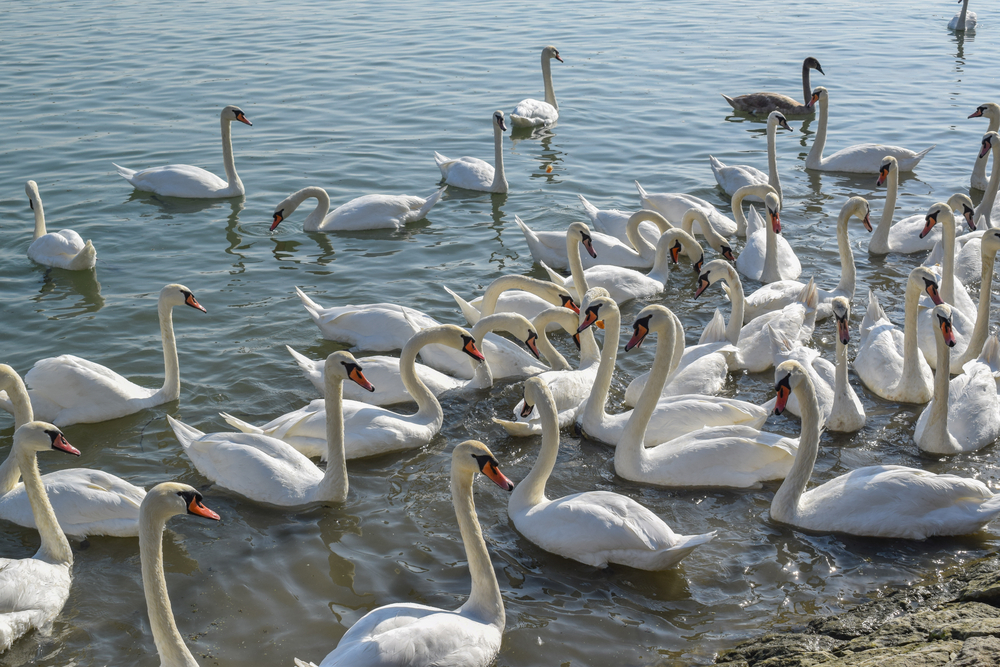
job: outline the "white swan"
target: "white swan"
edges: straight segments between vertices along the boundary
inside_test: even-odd
[[[345,450],[347,460],[378,455],[419,447],[427,443],[440,431],[444,417],[440,403],[417,376],[414,369],[416,355],[425,345],[436,344],[448,346],[481,361],[485,360],[470,333],[454,325],[441,325],[416,332],[403,348],[400,357],[400,371],[403,383],[417,405],[417,413],[405,415],[383,408],[353,401],[343,401]],[[226,414],[221,414],[229,424],[246,433],[271,436],[283,440],[308,457],[327,457],[327,432],[325,399],[318,399],[300,409],[277,418],[262,427],[257,427]]]
[[[734,98],[722,95],[734,110],[756,115],[763,115],[775,111],[779,111],[789,115],[805,115],[813,113],[813,109],[807,105],[811,95],[810,80],[810,69],[814,69],[825,75],[818,60],[813,57],[808,57],[803,61],[802,68],[803,102],[798,101],[788,96],[776,93],[762,92],[742,95]]]
[[[203,504],[203,495],[189,485],[169,482],[165,482],[153,487],[147,495],[140,508],[140,522],[139,549],[143,588],[154,642],[162,667],[199,667],[197,662],[186,645],[176,625],[168,594],[164,570],[162,543],[162,535],[168,518],[182,514],[190,514],[214,520],[220,520],[220,516]]]
[[[744,369],[754,372],[761,372],[773,366],[773,352],[767,325],[780,332],[790,341],[806,342],[811,339],[815,324],[818,299],[818,294],[812,279],[803,288],[796,301],[779,310],[766,313],[744,324],[745,299],[741,281],[735,268],[721,260],[714,260],[706,264],[698,281],[698,286],[693,298],[698,298],[711,284],[722,279],[725,283],[724,290],[732,303],[732,311],[726,329],[726,336],[729,342],[737,346],[739,352],[732,356],[731,370]]]
[[[920,450],[936,454],[952,454],[977,450],[996,441],[1000,433],[1000,400],[992,370],[986,363],[977,360],[965,365],[964,372],[951,379],[950,348],[954,348],[956,342],[952,325],[952,308],[946,303],[935,307],[931,311],[936,320],[937,357],[938,363],[934,378],[934,395],[916,422],[913,438]]]
[[[220,115],[224,167],[227,177],[225,181],[214,174],[198,167],[180,164],[149,168],[138,172],[113,163],[120,175],[137,189],[152,192],[162,196],[189,198],[225,198],[245,195],[245,189],[235,169],[231,139],[231,121],[237,121],[252,126],[242,110],[235,106],[225,106]]]
[[[711,167],[716,180],[719,185],[727,195],[732,196],[742,187],[749,185],[755,185],[768,184],[776,190],[779,200],[783,199],[776,159],[776,131],[778,127],[792,131],[784,116],[778,111],[771,111],[767,119],[766,131],[768,170],[766,174],[755,167],[748,165],[739,165],[727,166],[715,157],[709,156]]]
[[[878,144],[859,144],[845,148],[827,157],[823,156],[826,141],[829,111],[829,101],[827,89],[821,86],[813,91],[809,106],[819,103],[819,112],[818,127],[813,145],[806,159],[805,168],[817,170],[856,173],[879,174],[879,167],[884,157],[890,155],[897,159],[900,171],[912,171],[924,156],[933,149],[934,145],[918,153],[901,147]]]
[[[1000,130],[1000,105],[994,102],[990,102],[979,106],[968,118],[985,117],[989,120],[988,131],[996,132]],[[986,190],[988,183],[988,179],[986,175],[986,168],[989,157],[985,154],[981,155],[977,153],[977,157],[974,166],[970,182],[971,187],[980,190]]]
[[[342,390],[343,381],[349,379],[369,391],[376,389],[365,376],[361,365],[349,352],[337,351],[327,357],[324,370],[325,386],[324,411],[327,448],[327,467],[322,472],[309,459],[287,443],[274,437],[244,433],[220,433],[206,434],[182,423],[168,415],[168,422],[187,455],[199,472],[217,485],[257,502],[286,507],[299,506],[315,502],[345,502],[349,486],[345,454],[345,429]]]
[[[685,213],[692,208],[697,208],[703,211],[714,230],[725,237],[732,236],[736,231],[736,222],[723,215],[716,207],[705,200],[684,193],[648,193],[639,183],[635,181],[641,204],[644,209],[656,211],[673,224],[679,224]],[[702,226],[700,222],[696,233],[704,234]]]
[[[848,222],[853,217],[860,219],[868,232],[872,231],[869,215],[869,204],[863,197],[851,197],[843,206],[838,216],[836,233],[841,269],[841,276],[838,285],[832,290],[817,289],[819,299],[816,316],[817,321],[825,319],[832,314],[832,302],[835,297],[842,296],[853,299],[856,287],[856,268],[848,234]],[[747,322],[767,312],[781,309],[796,300],[805,284],[796,280],[781,280],[764,285],[746,297],[744,318]]]
[[[709,424],[746,424],[760,426],[766,418],[766,411],[752,404],[734,399],[710,396],[688,395],[659,398],[659,375],[666,377],[670,370],[674,349],[672,339],[670,346],[660,346],[655,355],[646,390],[642,393],[653,391],[658,399],[652,419],[653,426],[646,431],[645,446],[654,446]],[[621,326],[620,313],[614,301],[600,288],[594,288],[588,292],[581,310],[580,332],[603,318],[605,324],[605,338],[600,362],[591,392],[577,413],[576,424],[589,439],[614,446],[618,442],[632,411],[609,416],[605,410],[616,359]]]
[[[7,650],[15,640],[35,628],[46,632],[67,601],[70,591],[73,561],[71,548],[60,526],[44,489],[36,460],[36,452],[55,449],[79,456],[80,452],[70,445],[58,428],[46,422],[32,421],[18,428],[14,434],[14,454],[24,479],[41,542],[40,548],[33,557],[21,559],[0,558],[0,652]]]
[[[981,481],[950,475],[941,475],[902,466],[888,465],[864,467],[838,477],[808,491],[804,490],[812,473],[818,451],[821,429],[812,382],[797,361],[785,361],[776,370],[777,414],[783,409],[785,400],[792,391],[796,392],[803,410],[799,450],[792,468],[772,500],[770,513],[772,520],[812,531],[849,533],[855,535],[923,540],[934,535],[960,535],[978,531],[1000,512],[1000,495],[995,495]]]
[[[578,314],[579,309],[569,292],[551,282],[520,275],[505,275],[496,279],[487,286],[482,296],[475,298],[470,302],[465,300],[446,286],[443,287],[453,297],[460,308],[468,324],[472,327],[481,317],[498,312],[516,312],[531,320],[554,305],[564,307]],[[556,326],[548,329],[555,330]]]
[[[779,245],[781,228],[780,213],[780,203],[774,191],[764,194],[766,221],[760,219],[755,210],[751,209],[751,215],[753,222],[746,227],[747,244],[736,259],[735,264],[738,271],[748,278],[766,283],[787,280],[795,280],[801,273],[801,263],[787,241]],[[757,186],[750,186],[740,190],[734,195],[735,211],[739,211],[738,216],[743,217],[741,206],[743,196],[754,191]]]
[[[502,133],[507,130],[503,112],[498,110],[492,115],[495,149],[495,167],[480,159],[467,156],[452,160],[435,151],[435,160],[441,172],[442,178],[446,184],[465,189],[498,193],[507,193],[509,184],[505,180],[502,147]]]
[[[860,380],[874,393],[889,400],[911,403],[924,403],[930,400],[932,393],[932,379],[931,370],[919,349],[917,335],[917,312],[921,293],[926,292],[937,306],[942,303],[935,275],[924,267],[916,267],[909,273],[904,298],[904,324],[902,334],[887,317],[873,291],[869,289],[869,305],[860,327],[859,346],[855,359],[854,366]]]
[[[670,224],[659,214],[649,211],[639,211],[631,217],[629,243],[623,242],[614,237],[592,232],[584,222],[572,222],[565,232],[560,231],[534,232],[515,214],[515,220],[524,235],[532,256],[536,262],[543,263],[552,268],[564,270],[570,268],[568,249],[571,243],[582,243],[587,248],[589,257],[582,260],[585,267],[606,264],[637,269],[651,269],[655,258],[655,246],[638,232],[638,225],[643,220],[650,220],[659,226],[661,234],[670,228]]]
[[[521,101],[511,113],[512,127],[523,127],[548,126],[554,124],[558,119],[558,104],[554,94],[551,73],[550,61],[554,58],[560,62],[564,62],[556,48],[550,45],[543,48],[541,54],[541,66],[543,79],[545,100],[541,101],[529,98]]]
[[[485,667],[492,664],[499,652],[505,621],[503,600],[475,509],[472,487],[475,474],[480,471],[503,489],[509,491],[515,486],[502,474],[496,459],[483,443],[470,440],[457,445],[453,450],[451,468],[451,494],[472,581],[469,599],[454,612],[412,603],[395,603],[372,610],[355,623],[342,637],[337,648],[324,658],[318,667],[422,667],[431,665],[473,667]],[[296,667],[317,667],[312,664],[295,659]]]
[[[980,294],[974,328],[968,338],[968,344],[964,353],[954,362],[953,367],[962,368],[968,363],[978,358],[983,351],[989,332],[989,327],[993,274],[997,252],[1000,252],[1000,229],[991,229],[985,231],[981,238],[981,260],[982,270]]]
[[[114,475],[98,470],[83,468],[69,468],[47,473],[41,479],[60,526],[67,535],[83,539],[90,535],[109,535],[123,537],[134,537],[138,535],[138,509],[146,491]],[[20,470],[13,450],[0,466],[0,518],[28,528],[36,528],[27,487],[19,482]],[[33,414],[27,390],[22,380],[10,366],[0,364],[0,389],[6,391],[14,410],[15,429],[33,420]]]
[[[544,379],[531,378],[525,382],[524,401],[527,411],[536,408],[541,417],[542,445],[532,469],[513,491],[508,501],[508,515],[519,533],[546,551],[596,567],[605,567],[612,562],[639,569],[656,571],[671,567],[699,546],[713,540],[715,532],[697,535],[678,535],[659,517],[646,507],[626,496],[608,491],[586,491],[551,500],[545,496],[546,483],[557,461],[560,437],[555,402]]]
[[[161,290],[158,301],[158,309],[165,367],[165,379],[162,388],[151,389],[134,384],[109,368],[72,355],[67,355],[39,360],[25,376],[35,417],[62,426],[80,423],[93,423],[117,418],[178,399],[180,391],[179,365],[172,321],[173,306],[186,305],[207,313],[188,288],[178,284],[168,284]],[[13,413],[13,407],[5,395],[0,391],[0,407]]]
[[[977,17],[975,12],[969,12],[968,9],[969,0],[959,0],[962,5],[962,9],[948,22],[948,29],[961,31],[968,30],[975,30],[977,22]]]
[[[868,251],[872,254],[900,253],[905,254],[931,250],[941,241],[942,235],[941,228],[934,228],[925,234],[926,216],[922,214],[917,214],[906,217],[893,224],[893,220],[898,188],[898,162],[893,156],[887,156],[882,162],[875,186],[887,185],[886,196],[881,218],[868,244]],[[947,202],[954,209],[961,208],[964,218],[972,229],[975,229],[972,201],[965,194],[955,194]],[[960,221],[955,224],[960,226]]]
[[[29,206],[34,211],[35,223],[33,239],[27,250],[28,257],[39,264],[70,270],[90,270],[96,265],[96,250],[90,240],[84,241],[77,232],[71,229],[64,229],[57,232],[47,233],[43,206],[37,185],[32,179],[26,182],[25,191],[29,200]]]
[[[311,186],[302,189],[288,196],[275,207],[270,231],[274,231],[282,221],[288,218],[306,199],[317,198],[318,205],[303,221],[303,230],[326,232],[393,228],[397,229],[411,222],[423,219],[440,199],[447,186],[441,188],[425,199],[417,196],[372,194],[355,198],[330,211],[330,197],[323,187]]]

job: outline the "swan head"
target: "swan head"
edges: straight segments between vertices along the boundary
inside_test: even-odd
[[[696,299],[712,284],[719,280],[727,280],[732,276],[733,272],[732,266],[728,263],[722,260],[712,260],[705,265],[702,272],[697,281],[698,285],[694,297]]]
[[[944,302],[935,306],[933,313],[936,333],[948,347],[955,347],[956,341],[952,321],[952,307]]]
[[[523,393],[524,405],[520,413],[522,418],[527,418],[532,412],[536,404],[543,402],[549,406],[550,411],[554,413],[556,409],[555,400],[547,383],[542,377],[534,376],[525,381],[524,389]]]
[[[850,340],[849,326],[850,314],[850,302],[845,296],[837,296],[832,301],[832,311],[836,321],[838,339],[842,344],[847,345]]]
[[[485,361],[485,357],[477,347],[474,337],[466,330],[456,325],[446,324],[422,330],[415,335],[425,332],[435,332],[435,338],[434,343],[439,343],[460,350],[479,362]]]
[[[908,278],[908,289],[914,289],[918,292],[926,292],[936,306],[943,303],[939,293],[939,287],[936,275],[926,267],[922,266],[918,266],[911,271]]]
[[[698,222],[703,233],[710,246],[729,261],[734,263],[736,260],[732,248],[720,234],[714,232],[704,210],[696,207],[692,207],[685,212],[682,218],[681,227],[687,229],[689,225],[693,232],[693,223]],[[661,229],[661,233],[665,231]]]
[[[918,237],[922,239],[928,234],[939,220],[945,225],[949,224],[954,226],[954,216],[950,204],[939,202],[932,205],[925,217],[925,225]]]
[[[673,228],[662,234],[659,242],[667,244],[670,257],[674,264],[679,263],[679,258],[681,251],[692,260],[692,267],[696,274],[700,272],[704,263],[704,254],[701,246],[696,239],[682,229],[677,228]]]
[[[326,358],[324,369],[324,377],[327,378],[352,381],[370,392],[374,392],[375,388],[363,374],[363,369],[359,362],[349,351],[337,351],[332,353]]]
[[[21,426],[14,433],[14,447],[20,451],[35,453],[52,449],[79,456],[81,453],[66,440],[61,430],[53,424],[41,421],[32,421]]]
[[[971,231],[975,231],[976,229],[974,204],[969,196],[963,193],[955,193],[947,201],[948,206],[953,210],[960,210]]]
[[[455,446],[452,456],[452,477],[465,477],[471,480],[477,472],[481,472],[504,490],[511,491],[515,484],[500,471],[498,461],[486,445],[476,440],[468,440]]]
[[[504,112],[501,110],[496,110],[493,115],[493,122],[500,132],[506,131],[507,129],[504,118]]]
[[[809,381],[805,370],[801,363],[795,360],[786,360],[777,366],[775,370],[775,384],[776,398],[774,410],[774,415],[781,415],[792,392],[804,381]]]
[[[593,247],[592,236],[589,226],[582,222],[578,221],[570,224],[567,233],[570,236],[578,239],[593,259],[598,257]]]
[[[151,511],[159,518],[163,519],[182,514],[191,514],[214,520],[220,520],[220,516],[204,505],[202,494],[189,485],[171,482],[165,482],[157,485],[148,491],[140,506],[140,515],[148,515]]]
[[[853,216],[860,219],[869,233],[873,231],[870,219],[870,207],[868,201],[862,197],[858,196],[853,196],[842,206],[841,216],[846,220]]]
[[[885,156],[882,161],[879,168],[879,174],[876,181],[876,187],[884,186],[890,173],[898,173],[898,163],[895,157],[891,156]]]
[[[472,327],[471,332],[474,338],[481,341],[486,333],[498,329],[506,331],[522,342],[536,359],[542,358],[537,347],[538,334],[531,322],[521,314],[512,312],[499,312],[482,318]]]
[[[777,125],[777,126],[787,130],[792,131],[792,128],[788,124],[785,116],[778,111],[772,111],[768,116],[767,122],[769,126],[772,125]]]
[[[807,57],[804,62],[805,67],[816,70],[817,71],[825,76],[825,72],[823,71],[819,62],[816,58],[812,57]]]
[[[996,118],[1000,118],[1000,104],[994,103],[987,103],[977,107],[976,111],[969,115],[968,118],[985,117],[992,119]]]
[[[826,88],[822,86],[814,88],[810,101],[806,105],[807,108],[811,108],[818,102],[828,100],[828,92]]]
[[[564,62],[559,53],[557,48],[551,45],[543,47],[542,56],[547,59],[555,59],[562,63]]]
[[[994,255],[1000,250],[1000,229],[990,229],[985,232],[981,240],[981,252],[983,256]]]
[[[766,210],[773,230],[775,234],[781,234],[780,207],[780,202],[776,194],[772,192],[767,194],[764,201]]]
[[[580,309],[580,322],[577,333],[581,333],[596,322],[601,329],[601,320],[604,318],[600,314],[603,308],[605,313],[611,310],[617,312],[617,304],[610,296],[609,292],[605,289],[600,287],[593,287],[584,296]]]
[[[272,218],[272,223],[268,231],[274,231],[280,223],[289,217],[303,202],[312,197],[318,198],[321,202],[325,199],[328,204],[329,196],[323,188],[316,186],[309,186],[291,194],[283,200],[275,207]]]
[[[664,331],[673,324],[671,312],[666,307],[656,304],[645,307],[638,315],[633,325],[633,334],[631,338],[626,344],[624,349],[627,352],[634,348],[640,347],[650,331]]]
[[[984,134],[981,144],[981,149],[979,155],[980,158],[984,157],[989,153],[995,143],[996,144],[1000,139],[1000,135],[996,132],[991,131]]]
[[[31,210],[35,210],[35,203],[40,201],[40,196],[37,184],[34,180],[27,180],[25,187],[25,192],[28,198]]]
[[[182,285],[178,284],[168,284],[161,290],[159,298],[159,303],[172,307],[182,305],[186,305],[207,313],[207,311],[197,300],[189,289]]]
[[[232,105],[228,105],[222,110],[221,115],[222,120],[227,121],[238,121],[252,127],[252,124],[239,107]]]

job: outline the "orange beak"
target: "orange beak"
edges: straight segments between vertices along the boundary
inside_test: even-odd
[[[349,371],[349,378],[357,384],[370,392],[374,392],[375,388],[367,379],[359,367],[356,366]]]
[[[699,284],[697,289],[694,295],[695,300],[709,287],[711,283],[708,279],[707,274],[703,274],[703,275],[699,277]]]
[[[791,390],[789,380],[789,376],[786,375],[783,379],[776,383],[775,388],[777,394],[774,411],[774,415],[781,415],[785,408],[791,393]]]
[[[838,336],[841,343],[847,345],[850,340],[849,327],[846,318],[842,320],[838,318],[837,323]]]
[[[677,264],[679,260],[679,256],[682,249],[681,245],[678,240],[670,249],[670,255],[673,263]]]
[[[781,234],[781,227],[780,214],[776,211],[771,213],[772,228],[775,234]]]
[[[954,347],[956,344],[956,340],[951,322],[946,319],[939,317],[940,325],[945,343],[949,347]]]
[[[724,258],[731,262],[735,262],[736,260],[734,254],[729,246],[722,246],[722,254]]]
[[[625,351],[627,352],[636,347],[640,347],[649,331],[645,324],[641,322],[636,322],[634,326],[634,333],[631,339],[625,344]]]
[[[62,434],[58,434],[52,443],[52,447],[57,450],[66,452],[80,457],[81,452],[71,445]]]
[[[514,487],[514,483],[506,477],[492,461],[489,461],[483,466],[482,471],[485,475],[497,484],[501,488],[508,491],[512,491]]]
[[[880,171],[876,183],[876,187],[884,185],[889,171],[888,167],[883,167]]]
[[[193,498],[187,508],[190,513],[210,519],[216,520],[220,520],[220,516],[215,512],[208,508],[203,504],[199,502],[197,498]]]
[[[939,294],[938,285],[932,281],[925,280],[925,289],[935,305],[941,305],[943,302]]]
[[[967,206],[969,205],[963,204],[963,215],[971,231],[975,231],[977,227],[974,219],[975,211]]]
[[[237,115],[237,120],[252,127],[252,123],[248,120],[244,114],[241,113]]]
[[[991,143],[989,139],[983,140],[981,150],[979,156],[981,158],[985,156],[989,152],[991,148]]]
[[[540,354],[536,345],[537,336],[536,332],[532,331],[529,335],[527,339],[525,340],[525,344],[536,359],[540,359]]]
[[[919,238],[923,239],[931,230],[937,221],[937,212],[925,216],[925,226],[919,235]]]
[[[867,231],[870,233],[874,230],[873,229],[870,219],[870,211],[867,211],[862,221]]]
[[[485,356],[476,348],[475,340],[468,336],[462,349],[466,353],[479,361],[485,361]]]
[[[701,255],[698,260],[693,263],[692,268],[696,273],[700,273],[702,267],[704,262],[704,257],[705,256]]]
[[[567,295],[561,295],[561,298],[563,307],[567,308],[573,311],[574,313],[579,314],[579,307],[575,303],[571,297]]]
[[[272,223],[268,231],[274,231],[277,227],[283,220],[281,213],[276,212],[274,214]]]
[[[186,305],[197,309],[203,312],[207,313],[206,309],[200,305],[193,295],[189,294],[185,300]]]
[[[582,243],[592,258],[597,258],[597,254],[593,248],[591,236],[583,236],[581,240]]]
[[[587,310],[585,318],[583,322],[579,326],[577,333],[581,333],[596,322],[598,319],[598,313],[597,315],[598,308],[591,307]]]

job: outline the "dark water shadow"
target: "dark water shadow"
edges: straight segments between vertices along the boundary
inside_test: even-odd
[[[46,315],[49,319],[58,320],[74,317],[87,313],[95,313],[104,307],[105,301],[101,293],[101,286],[97,279],[96,270],[74,271],[36,265],[34,269],[38,272],[40,287],[37,295],[30,298],[46,311]]]

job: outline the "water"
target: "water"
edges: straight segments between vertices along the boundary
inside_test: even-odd
[[[209,311],[175,313],[183,385],[180,401],[111,422],[66,428],[82,459],[43,455],[42,471],[79,465],[103,468],[146,487],[171,479],[206,487],[167,428],[166,413],[207,431],[226,430],[220,409],[262,423],[315,397],[283,348],[285,343],[316,359],[339,347],[322,338],[292,292],[297,284],[323,305],[390,301],[418,308],[443,321],[461,322],[443,283],[468,298],[504,272],[542,275],[512,219],[516,213],[536,230],[560,229],[583,216],[577,193],[604,207],[636,208],[635,178],[651,191],[688,191],[729,209],[708,168],[709,152],[726,162],[766,166],[764,124],[732,116],[721,96],[771,89],[798,96],[801,59],[814,54],[828,75],[814,77],[832,96],[829,152],[866,140],[935,149],[915,173],[900,180],[899,218],[966,188],[985,122],[964,117],[995,95],[998,38],[984,7],[978,34],[963,37],[945,29],[957,7],[949,2],[677,3],[304,3],[11,3],[0,50],[4,74],[0,119],[7,131],[0,149],[0,299],[3,360],[24,374],[36,359],[68,352],[99,361],[146,385],[160,385],[163,367],[155,313],[156,294],[168,281],[186,284]],[[649,489],[615,478],[608,448],[565,434],[550,496],[597,488],[623,492],[645,503],[683,533],[719,530],[719,537],[668,572],[648,573],[617,567],[602,572],[551,556],[518,536],[506,518],[504,493],[487,482],[476,485],[478,507],[506,603],[507,627],[498,665],[683,665],[709,663],[717,651],[774,626],[798,625],[853,604],[878,587],[937,579],[946,568],[997,549],[997,532],[917,543],[808,534],[770,523],[766,513],[776,485],[748,491]],[[444,432],[421,450],[350,463],[351,495],[345,507],[265,510],[209,485],[205,502],[224,517],[220,525],[185,516],[171,521],[164,546],[168,583],[179,627],[202,665],[290,664],[293,656],[319,661],[359,617],[379,605],[400,601],[458,607],[470,585],[446,484],[452,444],[473,436],[486,442],[515,481],[527,474],[539,440],[510,440],[489,418],[508,415],[521,390],[513,384],[467,398],[446,399]],[[336,203],[370,192],[430,194],[439,180],[432,152],[492,158],[490,113],[543,94],[537,54],[547,42],[558,46],[566,64],[552,64],[562,123],[540,139],[504,138],[508,196],[450,190],[427,220],[401,230],[327,235],[301,232],[306,206],[269,235],[273,205],[304,185],[323,185]],[[145,613],[135,540],[92,537],[89,549],[77,552],[72,594],[50,637],[29,636],[0,658],[1,665],[158,665]],[[807,173],[801,168],[816,125],[793,120],[776,145],[786,201],[782,226],[806,267],[824,287],[837,282],[835,216],[849,195],[868,196],[877,220],[884,194],[870,177]],[[976,477],[998,487],[994,448],[942,460],[919,457],[909,435],[919,410],[883,401],[858,388],[870,419],[858,435],[824,437],[813,480],[819,483],[861,465],[896,463]],[[183,161],[222,173],[217,117],[224,104],[239,104],[255,125],[232,128],[236,163],[248,197],[218,202],[167,200],[131,191],[110,162],[138,168]],[[25,259],[33,222],[22,187],[29,178],[39,183],[50,228],[73,227],[96,244],[100,261],[95,274],[48,271]],[[858,266],[857,323],[871,283],[894,321],[902,321],[901,282],[917,258],[868,259],[861,226],[850,226]],[[723,299],[717,288],[693,302],[693,275],[678,270],[661,301],[682,316],[691,342]],[[38,546],[35,532],[4,525],[0,554],[27,558]],[[769,399],[771,376],[733,376],[730,393],[753,400]],[[622,355],[613,398],[650,361],[652,349]],[[815,343],[832,359],[833,324],[819,326]],[[772,417],[769,429],[796,435],[798,421]],[[13,422],[2,417],[0,454],[9,449]],[[645,303],[632,302],[622,310],[626,328]]]

